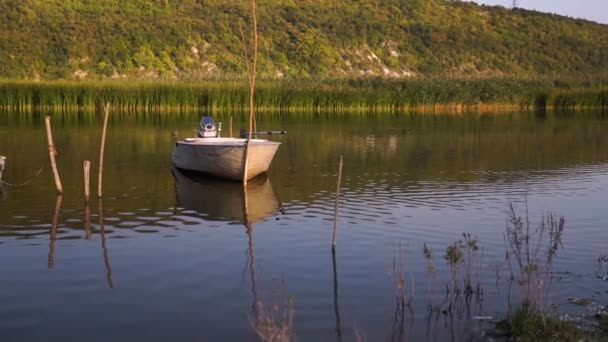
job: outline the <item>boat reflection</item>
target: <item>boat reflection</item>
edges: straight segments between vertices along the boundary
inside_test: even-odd
[[[209,219],[255,223],[260,222],[279,211],[280,204],[277,197],[267,176],[264,174],[249,181],[245,190],[242,183],[214,178],[196,173],[173,168],[175,183],[177,206],[188,210],[192,210],[204,215]]]

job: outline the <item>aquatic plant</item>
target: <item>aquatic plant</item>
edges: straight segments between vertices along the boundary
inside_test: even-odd
[[[461,79],[420,78],[403,80],[370,79],[364,80],[325,80],[321,81],[305,80],[261,81],[256,85],[255,106],[259,112],[274,116],[310,114],[318,116],[367,115],[376,115],[380,113],[404,113],[415,111],[461,113],[467,111],[476,111],[504,109],[513,110],[535,110],[558,109],[564,111],[592,108],[608,110],[608,91],[602,83],[584,83],[580,81],[572,81],[556,84],[550,81],[506,78]],[[249,102],[247,85],[243,82],[228,80],[223,81],[181,82],[157,81],[105,81],[101,82],[83,81],[49,81],[33,82],[8,80],[0,82],[0,110],[35,113],[41,111],[52,113],[65,112],[82,115],[84,111],[102,112],[103,103],[112,103],[112,112],[121,115],[136,115],[155,116],[168,113],[180,115],[190,113],[229,114],[240,120],[247,117]]]
[[[451,291],[458,293],[461,291],[458,282],[461,266],[464,270],[463,281],[463,286],[462,290],[467,297],[474,293],[481,294],[481,285],[479,282],[479,269],[474,269],[475,265],[480,265],[479,252],[480,250],[477,238],[473,238],[470,233],[464,232],[462,240],[455,241],[446,248],[446,252],[444,258],[447,262],[452,276]],[[478,280],[474,285],[473,277]]]
[[[573,322],[565,321],[553,316],[547,316],[532,303],[528,301],[524,301],[521,305],[517,307],[511,315],[497,324],[497,329],[505,336],[509,337],[510,340],[521,341],[562,341],[566,342],[571,341],[579,341],[582,336],[580,331]]]
[[[411,303],[414,298],[415,283],[412,272],[410,274],[411,286],[410,284],[411,295],[406,294],[406,278],[405,255],[405,251],[400,241],[398,247],[393,249],[393,258],[392,267],[390,275],[395,289],[396,306],[394,312],[391,332],[392,340],[395,341],[402,341],[405,333],[405,319],[406,315],[405,308],[407,307],[410,314],[411,327],[413,324],[414,314],[411,305]]]
[[[255,303],[256,316],[252,324],[253,328],[256,333],[263,341],[272,342],[285,342],[295,340],[294,324],[295,302],[293,296],[288,294],[283,280],[280,292],[276,293],[272,296],[267,298],[258,298]]]
[[[406,292],[407,283],[406,285],[405,251],[400,241],[398,247],[393,249],[393,256],[392,267],[390,273],[390,278],[392,279],[395,291],[395,297],[397,304],[397,309],[402,310],[405,306],[409,306],[414,297],[414,282],[413,275],[410,275],[411,279],[411,295],[406,299],[409,296]]]
[[[561,217],[557,218],[553,213],[544,214],[538,226],[535,230],[531,226],[526,200],[525,217],[518,215],[513,202],[509,204],[508,218],[506,222],[506,230],[504,237],[506,252],[506,259],[508,263],[511,281],[515,281],[521,288],[523,298],[538,307],[539,311],[544,312],[543,300],[546,290],[550,286],[553,263],[554,258],[562,245],[561,239],[565,226],[565,219]]]

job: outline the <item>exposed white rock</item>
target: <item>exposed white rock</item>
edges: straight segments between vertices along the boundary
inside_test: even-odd
[[[84,78],[88,75],[88,71],[82,70],[83,69],[79,69],[75,71],[74,72],[74,76],[79,79],[83,79]]]
[[[194,56],[198,58],[199,56],[199,50],[196,46],[192,46],[191,48],[191,52]]]

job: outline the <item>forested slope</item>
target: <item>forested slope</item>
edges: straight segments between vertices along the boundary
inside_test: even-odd
[[[403,78],[415,76],[468,77],[502,76],[517,77],[590,77],[605,75],[608,68],[608,25],[525,10],[480,6],[467,2],[430,0],[258,0],[258,17],[260,36],[260,74],[265,78],[348,78],[371,77]],[[189,80],[242,77],[247,72],[240,31],[250,38],[250,14],[247,1],[207,0],[99,0],[5,0],[0,3],[0,78],[37,79],[156,78]]]

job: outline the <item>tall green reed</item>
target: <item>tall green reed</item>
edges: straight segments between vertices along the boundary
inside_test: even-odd
[[[456,112],[479,109],[485,107],[530,110],[548,109],[571,110],[595,108],[605,112],[608,108],[608,88],[601,84],[585,84],[574,82],[563,82],[501,78],[483,79],[442,79],[421,78],[404,80],[366,79],[356,80],[326,80],[317,82],[305,80],[260,81],[256,91],[256,110],[277,116],[304,113],[308,115],[337,117],[343,115],[374,115],[378,113],[401,113],[411,111],[451,111]],[[0,109],[18,112],[64,112],[101,111],[104,103],[111,102],[114,112],[152,116],[164,113],[205,113],[209,114],[228,113],[242,119],[248,109],[247,84],[241,80],[207,81],[194,83],[186,82],[117,80],[96,82],[90,81],[28,81],[6,80],[0,82]]]

